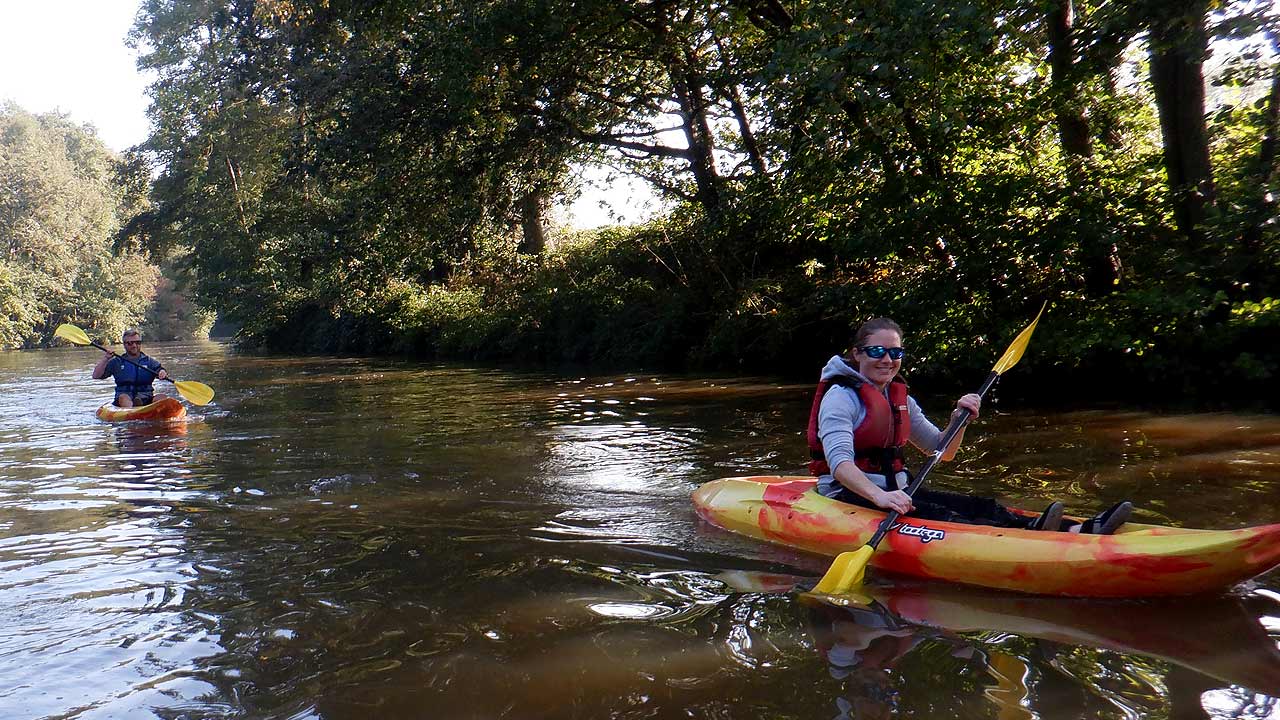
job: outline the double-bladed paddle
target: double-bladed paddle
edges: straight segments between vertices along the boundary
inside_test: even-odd
[[[82,329],[74,325],[68,324],[61,324],[55,330],[55,336],[66,340],[77,345],[92,346],[122,359],[139,368],[155,375],[155,371],[145,367],[122,355],[115,353],[92,341]],[[162,379],[172,382],[181,396],[196,405],[206,405],[211,401],[214,395],[213,389],[206,384],[196,381],[175,381],[167,377]]]
[[[901,515],[896,510],[889,512],[869,541],[858,550],[844,552],[838,555],[829,569],[814,588],[815,592],[833,595],[847,594],[852,588],[861,584],[867,565],[877,546]],[[979,397],[984,397],[1002,373],[1013,367],[1021,358],[1044,309],[1043,305],[1033,322],[1020,332],[989,374],[978,392]],[[954,413],[935,451],[927,460],[905,492],[909,495],[914,495],[956,436],[972,417],[968,412]]]

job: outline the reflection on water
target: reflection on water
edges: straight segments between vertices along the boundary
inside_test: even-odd
[[[254,357],[210,343],[153,347],[167,365],[216,388],[216,399],[181,423],[105,424],[92,417],[110,385],[87,380],[95,356],[78,349],[0,354],[0,626],[0,718],[563,718],[567,717],[860,718],[889,714],[957,718],[1025,717],[1262,716],[1275,710],[1280,577],[1260,578],[1231,599],[1100,605],[877,581],[868,606],[815,606],[784,590],[822,573],[828,560],[735,537],[698,522],[688,502],[693,487],[717,476],[798,472],[807,460],[802,434],[810,388],[764,381],[642,376],[589,378],[363,359]],[[1192,526],[1232,527],[1280,519],[1278,419],[1222,415],[1183,417],[1079,412],[989,414],[969,433],[970,451],[935,477],[937,486],[975,489],[1039,508],[1052,496],[1082,513],[1134,497],[1142,519]]]
[[[903,709],[912,688],[930,682],[949,685],[952,695],[981,692],[998,717],[1092,717],[1118,706],[1129,716],[1201,717],[1205,709],[1226,717],[1263,717],[1280,707],[1280,648],[1264,622],[1280,611],[1280,603],[1260,592],[1246,597],[1129,601],[1108,601],[1036,597],[915,581],[866,585],[863,600],[840,607],[803,594],[798,601],[810,609],[809,623],[817,650],[826,661],[829,674],[843,683],[834,704],[848,717],[891,717]],[[804,577],[735,571],[717,576],[728,585],[744,592],[788,592]],[[1192,686],[1195,693],[1178,692]]]

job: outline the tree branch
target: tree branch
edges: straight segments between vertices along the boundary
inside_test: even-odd
[[[655,156],[689,160],[691,156],[689,150],[659,145],[630,141],[611,135],[588,133],[584,133],[579,136],[584,140],[612,147],[636,151]]]

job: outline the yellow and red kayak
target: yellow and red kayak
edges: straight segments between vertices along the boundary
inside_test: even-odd
[[[178,399],[171,397],[162,397],[147,405],[129,408],[118,407],[111,403],[104,404],[97,410],[96,415],[99,419],[110,422],[115,422],[137,420],[170,420],[182,418],[186,415],[186,408]]]
[[[1221,531],[1126,523],[1112,536],[1024,530],[901,518],[880,544],[869,563],[877,569],[898,574],[1036,594],[1088,597],[1141,597],[1217,592],[1280,565],[1280,524]],[[771,542],[826,555],[859,549],[870,539],[885,516],[883,512],[842,503],[817,494],[813,477],[758,476],[721,479],[702,485],[692,496],[698,515],[721,528]]]

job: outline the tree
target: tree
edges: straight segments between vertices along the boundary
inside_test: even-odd
[[[1076,26],[1076,5],[1074,0],[1054,0],[1050,6],[1045,22],[1048,32],[1048,59],[1051,75],[1051,85],[1061,146],[1067,157],[1068,171],[1075,176],[1074,182],[1078,184],[1082,160],[1092,155],[1092,145],[1089,125],[1080,96],[1080,85],[1078,79],[1078,44]]]
[[[1210,0],[1155,0],[1147,5],[1150,39],[1150,78],[1160,119],[1165,166],[1173,199],[1174,214],[1179,230],[1194,246],[1203,243],[1206,214],[1216,201],[1205,114],[1203,62],[1208,53],[1207,14],[1211,6]]]
[[[113,336],[140,320],[153,292],[158,273],[145,256],[130,248],[115,248],[116,231],[128,214],[120,161],[101,142],[89,127],[78,126],[59,114],[32,115],[9,103],[0,110],[0,304],[5,310],[0,326],[0,348],[31,347],[50,341],[55,325],[71,319],[103,337]]]

